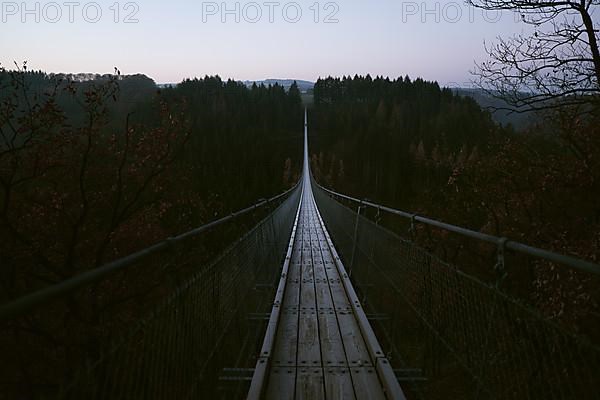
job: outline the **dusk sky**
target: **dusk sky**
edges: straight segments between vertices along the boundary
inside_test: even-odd
[[[6,67],[12,66],[14,61],[28,61],[31,68],[54,72],[86,72],[109,73],[117,65],[124,74],[144,73],[160,83],[177,82],[189,77],[217,74],[224,78],[251,80],[270,78],[289,78],[315,80],[320,76],[361,74],[420,77],[453,86],[466,86],[475,61],[485,60],[484,41],[493,41],[499,35],[508,36],[525,28],[512,14],[498,15],[470,9],[462,0],[433,2],[409,2],[394,0],[341,0],[336,3],[308,1],[286,2],[239,1],[236,12],[222,16],[223,3],[230,10],[236,9],[236,2],[165,1],[153,0],[130,3],[110,1],[89,2],[27,2],[27,13],[19,2],[1,2],[0,62]],[[325,17],[333,13],[330,23],[325,23]],[[133,13],[130,23],[125,23],[126,16]],[[315,10],[320,9],[317,23]]]

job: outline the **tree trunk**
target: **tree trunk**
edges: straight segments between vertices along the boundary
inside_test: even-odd
[[[593,21],[587,9],[586,10],[583,6],[580,10],[581,17],[586,29],[587,34],[590,48],[592,54],[594,65],[595,75],[597,80],[596,84],[600,89],[600,52],[595,34],[594,25]]]

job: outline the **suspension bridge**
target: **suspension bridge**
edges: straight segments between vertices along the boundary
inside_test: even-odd
[[[529,287],[521,285],[524,264],[536,271],[560,271],[564,279],[579,280],[593,286],[598,284],[599,265],[358,199],[323,188],[312,179],[309,164],[308,124],[305,114],[303,170],[299,183],[287,192],[106,265],[0,305],[0,350],[3,355],[0,399],[238,399],[597,399],[600,392],[600,351],[596,337],[572,329],[545,314],[537,305],[523,299]],[[472,265],[454,265],[436,253],[436,246],[420,243],[418,225],[474,242],[480,251],[489,255],[490,266],[475,265],[486,272],[479,276],[471,271]],[[232,223],[254,215],[261,221],[215,258],[205,259],[206,237]],[[408,226],[405,237],[383,225],[384,218],[399,218]],[[131,283],[141,274],[158,283],[152,291]],[[113,303],[106,290],[115,298],[124,290],[144,293]],[[15,367],[24,359],[36,375]],[[444,236],[447,247],[467,246]]]

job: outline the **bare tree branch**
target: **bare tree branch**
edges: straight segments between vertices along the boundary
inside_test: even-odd
[[[491,46],[485,46],[490,59],[478,64],[474,72],[475,84],[492,96],[505,100],[509,105],[508,109],[515,112],[550,109],[559,107],[588,104],[600,95],[600,52],[598,46],[598,31],[591,16],[596,12],[600,12],[600,0],[564,1],[504,0],[466,0],[471,6],[487,10],[506,10],[519,14],[523,22],[533,27],[533,33],[529,35],[516,35],[506,39],[500,38]]]

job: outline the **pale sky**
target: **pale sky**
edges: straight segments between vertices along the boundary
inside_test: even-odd
[[[229,1],[207,2],[186,0],[103,1],[27,1],[27,11],[21,1],[9,2],[2,0],[0,20],[0,63],[8,68],[16,61],[27,60],[31,68],[54,72],[81,72],[110,73],[116,65],[124,74],[143,73],[161,83],[178,82],[185,78],[217,74],[224,78],[251,80],[271,78],[295,78],[315,81],[318,77],[362,74],[381,75],[395,77],[407,75],[438,81],[444,85],[467,85],[475,60],[485,60],[484,41],[492,41],[499,35],[508,36],[525,28],[512,14],[498,15],[470,9],[462,0],[452,1],[353,0],[325,1]],[[224,8],[231,10],[232,14],[222,14]],[[130,23],[125,23],[126,17],[132,13]],[[330,24],[324,19],[332,13]]]

